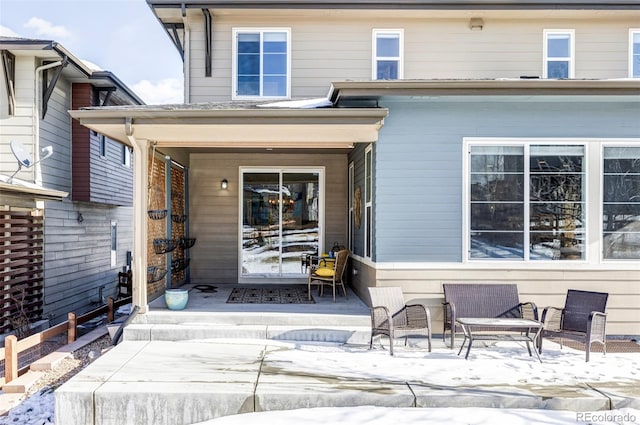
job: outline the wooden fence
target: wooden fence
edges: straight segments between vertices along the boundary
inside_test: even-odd
[[[62,333],[67,332],[67,344],[70,344],[76,340],[78,335],[78,326],[105,314],[107,315],[107,323],[113,322],[115,318],[115,313],[118,307],[131,303],[132,298],[128,297],[115,300],[112,298],[107,298],[107,304],[101,307],[79,316],[72,312],[68,314],[68,320],[46,330],[19,340],[15,335],[10,335],[5,338],[5,347],[0,349],[0,360],[4,359],[5,365],[5,384],[10,382],[24,373],[29,369],[29,365],[19,368],[18,361],[18,355],[22,352],[38,345]]]

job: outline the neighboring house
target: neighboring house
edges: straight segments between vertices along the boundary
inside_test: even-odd
[[[31,319],[47,319],[53,324],[66,320],[68,312],[82,313],[104,302],[107,296],[116,296],[117,273],[127,266],[127,252],[132,250],[132,187],[133,173],[130,147],[105,137],[82,126],[69,115],[69,109],[98,105],[139,105],[144,103],[113,74],[81,61],[54,41],[0,37],[1,70],[0,99],[0,215],[4,229],[0,265],[3,305],[0,324],[2,333],[11,329],[11,318],[17,316],[24,288],[24,304]],[[17,174],[18,164],[11,150],[12,141],[14,146],[22,146],[32,161],[37,161],[44,147],[52,146],[51,156],[30,167],[23,167]]]
[[[441,319],[442,283],[451,281],[516,282],[522,294],[540,305],[562,305],[568,287],[610,292],[608,333],[615,335],[640,335],[640,63],[640,5],[636,2],[581,1],[488,3],[483,1],[445,2],[422,0],[326,2],[306,0],[184,1],[147,0],[185,61],[185,104],[160,107],[89,109],[72,112],[83,124],[134,147],[135,169],[148,170],[150,149],[168,155],[188,170],[188,231],[198,241],[191,253],[190,276],[192,283],[268,282],[301,279],[300,253],[329,250],[335,241],[351,249],[351,287],[364,298],[367,286],[401,286],[408,298],[421,298],[432,307],[436,330]],[[148,264],[146,209],[148,178],[142,171],[135,180],[136,212],[135,264]],[[146,311],[146,268],[134,269],[134,300]],[[328,96],[329,101],[285,102]]]

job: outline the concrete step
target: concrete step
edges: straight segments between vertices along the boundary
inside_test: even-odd
[[[131,324],[124,329],[123,340],[128,341],[178,341],[211,339],[215,338],[236,339],[267,339],[288,341],[289,340],[313,342],[322,342],[360,344],[369,344],[371,332],[370,326],[343,326],[313,325],[244,325],[201,323],[191,323],[189,324]]]
[[[370,317],[368,309],[361,313],[315,313],[252,311],[227,311],[223,312],[213,311],[179,311],[159,310],[137,315],[132,323],[137,324],[202,324],[245,325],[262,325],[307,326],[370,326]]]

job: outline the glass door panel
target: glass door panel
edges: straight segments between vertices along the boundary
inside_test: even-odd
[[[305,254],[314,254],[318,253],[319,233],[319,173],[284,173],[283,174],[282,195],[282,274],[301,274],[301,256]]]
[[[243,172],[242,219],[242,249],[241,253],[242,277],[302,277],[301,258],[304,254],[317,254],[320,240],[320,173],[316,172],[279,170],[278,172]]]
[[[280,191],[280,178],[279,173],[245,173],[243,185],[243,219],[242,242],[242,275],[271,275],[280,273],[280,211],[279,207]]]

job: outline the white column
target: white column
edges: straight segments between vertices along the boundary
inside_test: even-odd
[[[140,313],[146,313],[148,309],[147,286],[147,262],[148,198],[148,173],[149,141],[144,139],[135,139],[132,130],[129,138],[133,148],[133,175],[134,179],[133,192],[133,265],[132,304],[140,307]]]

